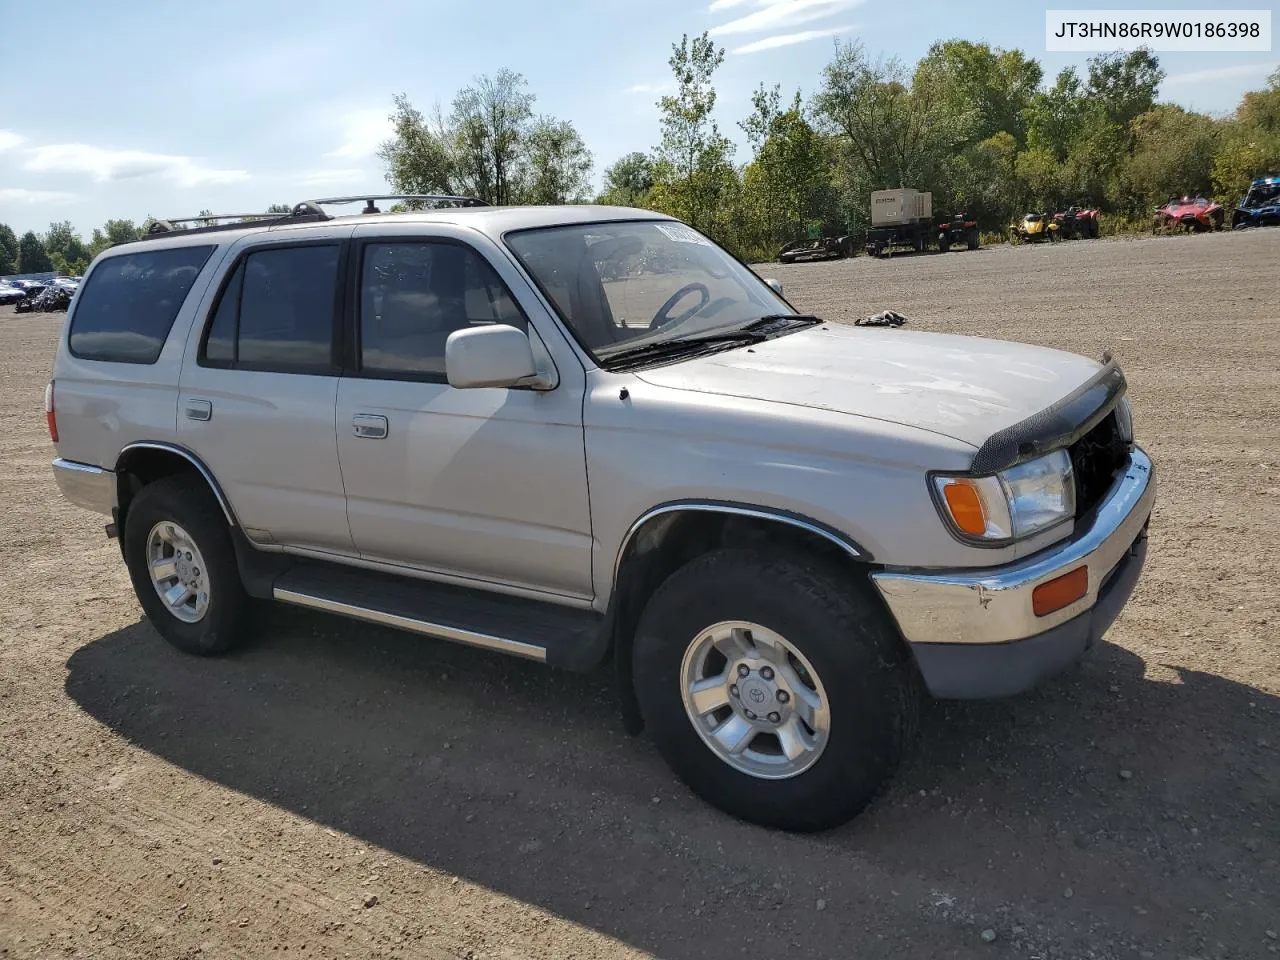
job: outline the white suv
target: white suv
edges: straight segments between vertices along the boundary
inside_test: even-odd
[[[599,207],[486,208],[468,203],[382,216],[370,198],[366,215],[330,217],[322,200],[260,223],[181,230],[168,223],[95,259],[71,307],[46,398],[58,482],[68,500],[110,515],[143,610],[162,636],[192,654],[222,653],[249,636],[254,598],[283,601],[579,670],[614,662],[629,730],[646,726],[676,773],[709,802],[751,821],[801,830],[827,828],[856,814],[888,779],[908,740],[920,685],[939,698],[1016,694],[1074,662],[1116,618],[1141,570],[1155,489],[1151,460],[1134,443],[1124,378],[1116,364],[1004,341],[831,324],[795,312],[779,291],[688,225],[651,212]]]

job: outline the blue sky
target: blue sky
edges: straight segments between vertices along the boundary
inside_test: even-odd
[[[1137,3],[952,0],[649,0],[643,4],[618,0],[490,0],[486,2],[226,0],[216,5],[146,0],[68,0],[57,5],[57,29],[50,35],[44,8],[24,4],[21,16],[1,15],[9,110],[0,116],[0,219],[21,232],[67,218],[84,234],[109,217],[169,216],[262,210],[268,204],[386,187],[374,150],[385,136],[392,95],[404,91],[421,109],[449,99],[476,75],[508,67],[526,75],[540,111],[573,121],[595,155],[597,173],[625,152],[650,149],[659,139],[655,101],[666,87],[671,42],[708,29],[729,52],[717,77],[721,129],[742,142],[736,123],[748,110],[750,93],[760,81],[811,94],[836,37],[861,39],[869,51],[914,62],[935,39],[958,37],[1022,49],[1041,60],[1049,79],[1067,63],[1082,63],[1087,55],[1044,53],[1044,9],[1134,7]],[[1273,53],[1165,53],[1162,98],[1214,113],[1233,110],[1243,90],[1260,87],[1279,58]],[[1213,7],[1213,3],[1163,0],[1161,8]],[[1255,0],[1238,6],[1269,8]]]

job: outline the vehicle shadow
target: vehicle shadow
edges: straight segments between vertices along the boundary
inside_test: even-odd
[[[231,658],[199,660],[169,649],[144,621],[102,637],[72,654],[65,689],[88,714],[142,748],[179,767],[430,867],[458,875],[665,958],[752,955],[821,957],[894,956],[1024,956],[1040,942],[1091,951],[1107,935],[1117,945],[1200,943],[1206,922],[1219,941],[1248,943],[1278,889],[1280,776],[1260,742],[1276,748],[1280,698],[1213,675],[1191,672],[1148,680],[1144,662],[1122,648],[1104,643],[1075,674],[1028,696],[998,703],[931,705],[923,713],[921,742],[886,796],[850,825],[822,835],[793,836],[744,825],[708,808],[675,782],[647,739],[623,734],[608,674],[577,676],[502,656],[287,608],[272,611],[262,639]],[[988,926],[1001,933],[994,946],[977,937]],[[1191,908],[1215,911],[1208,922]]]

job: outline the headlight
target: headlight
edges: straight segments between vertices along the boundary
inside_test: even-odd
[[[931,478],[939,510],[954,533],[966,541],[997,545],[1025,538],[1071,518],[1075,511],[1075,487],[1070,458],[1066,450],[1058,450],[1045,456],[1012,467],[993,476],[979,477],[935,475]]]
[[[1118,434],[1121,440],[1132,444],[1134,436],[1131,405],[1127,396],[1122,396],[1114,411],[1116,417]]]

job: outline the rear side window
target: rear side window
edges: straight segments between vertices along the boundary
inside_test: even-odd
[[[267,248],[251,252],[242,259],[222,291],[209,323],[200,359],[206,365],[286,372],[328,372],[332,369],[335,323],[335,302],[339,255],[338,244]]]
[[[199,273],[215,248],[210,245],[154,250],[112,257],[99,264],[81,291],[72,317],[69,338],[70,351],[76,357],[92,360],[146,364],[156,363],[179,310]]]

